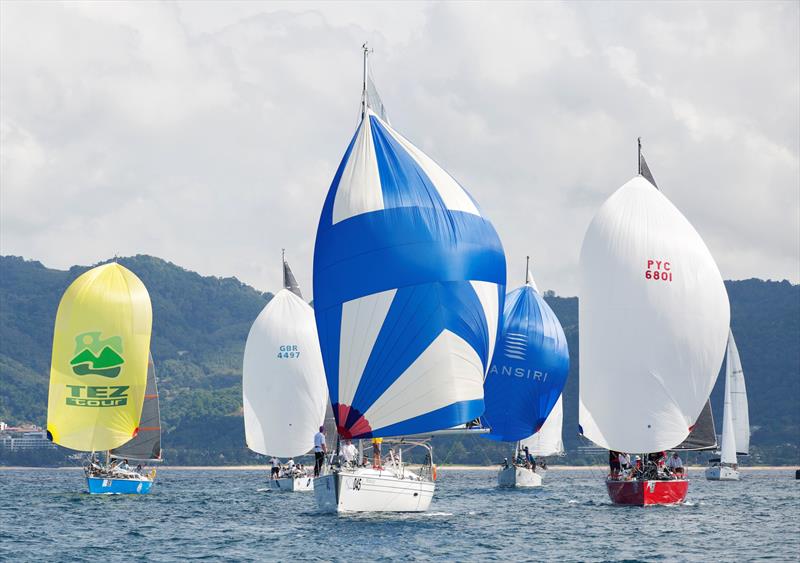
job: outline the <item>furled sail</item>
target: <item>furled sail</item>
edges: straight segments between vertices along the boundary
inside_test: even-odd
[[[537,457],[542,457],[560,455],[564,453],[564,447],[562,437],[563,415],[563,396],[559,395],[558,399],[540,430],[531,436],[520,441],[520,448],[528,447],[530,453]]]
[[[313,446],[313,437],[323,422],[327,401],[324,373],[312,308],[289,289],[281,289],[263,309],[252,326],[246,342],[243,367],[243,400],[246,442],[248,447],[257,453],[288,457],[306,454]]]
[[[483,382],[494,347],[505,288],[505,258],[498,235],[472,198],[448,173],[378,116],[367,103],[363,117],[335,175],[321,213],[314,255],[314,309],[331,400],[340,435],[349,438],[408,435],[452,427],[477,418],[483,411]]]
[[[528,283],[506,295],[501,334],[484,385],[486,411],[482,417],[491,429],[488,438],[512,442],[528,437],[539,431],[559,398],[565,384],[569,369],[569,358],[567,342],[563,329],[554,312],[534,287],[532,276],[528,275]]]
[[[151,353],[148,359],[147,382],[138,431],[133,438],[121,446],[110,451],[113,457],[137,460],[161,461],[161,436],[159,399],[155,369]]]
[[[707,400],[706,404],[692,429],[686,439],[681,444],[671,449],[683,451],[693,451],[712,450],[717,448],[717,443],[716,432],[710,400]]]
[[[152,307],[146,288],[136,275],[119,264],[112,262],[92,269],[79,276],[67,289],[60,302],[55,321],[48,404],[47,432],[53,442],[71,449],[85,451],[111,450],[127,442],[136,434],[146,390],[148,361],[152,324]]]
[[[587,229],[580,257],[580,422],[582,434],[603,448],[631,452],[651,452],[674,448],[686,438],[705,405],[718,374],[724,352],[730,314],[727,295],[719,270],[701,237],[675,206],[658,189],[639,175],[618,189],[602,206]]]
[[[729,331],[726,367],[726,386],[730,385],[731,390],[730,397],[731,414],[737,454],[742,455],[749,455],[750,434],[748,402],[743,371],[738,351],[732,331]]]

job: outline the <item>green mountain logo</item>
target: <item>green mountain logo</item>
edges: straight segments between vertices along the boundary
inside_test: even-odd
[[[75,355],[70,362],[73,372],[77,375],[98,375],[111,378],[117,377],[125,360],[122,356],[123,349],[121,336],[113,336],[106,339],[101,339],[101,332],[93,331],[80,334],[76,336],[76,344]]]

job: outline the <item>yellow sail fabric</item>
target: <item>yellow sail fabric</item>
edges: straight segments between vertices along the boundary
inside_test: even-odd
[[[72,449],[86,451],[101,451],[115,448],[130,440],[137,431],[146,388],[148,360],[152,325],[152,307],[147,289],[136,275],[116,262],[90,269],[75,280],[62,297],[56,317],[50,379],[47,429],[53,442]]]

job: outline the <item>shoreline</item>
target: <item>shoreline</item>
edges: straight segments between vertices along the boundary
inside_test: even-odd
[[[207,466],[154,466],[159,472],[168,471],[266,471],[270,468],[265,464],[263,465]],[[436,465],[437,471],[497,471],[499,467],[499,465]],[[69,466],[53,467],[18,466],[0,466],[0,471],[38,470],[83,471],[82,467]],[[606,471],[606,465],[581,466],[549,465],[547,471]],[[737,469],[746,472],[773,471],[796,471],[800,466],[790,465],[784,466],[741,466]],[[687,466],[690,472],[703,471],[707,466]]]

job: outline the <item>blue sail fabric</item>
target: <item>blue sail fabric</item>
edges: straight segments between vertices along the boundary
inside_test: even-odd
[[[314,254],[314,309],[330,396],[339,434],[346,438],[408,435],[447,428],[473,420],[483,412],[483,382],[499,331],[499,318],[505,291],[505,257],[498,235],[489,221],[482,216],[474,200],[448,173],[369,110],[347,149],[334,178],[321,213]]]
[[[568,347],[562,326],[553,311],[532,285],[527,284],[506,295],[501,335],[485,383],[485,399],[486,409],[483,420],[492,429],[487,438],[505,441],[516,441],[529,437],[541,428],[557,401],[565,384],[569,369]]]

